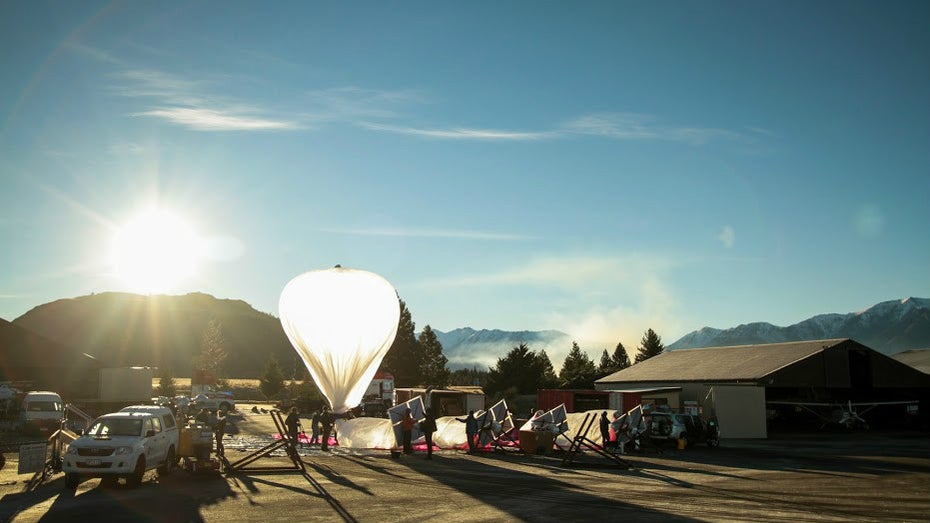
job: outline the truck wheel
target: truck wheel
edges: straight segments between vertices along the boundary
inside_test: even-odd
[[[113,475],[108,475],[101,478],[101,486],[108,488],[115,487],[118,483],[118,477]]]
[[[162,465],[157,468],[159,476],[163,475],[167,475],[172,472],[176,462],[175,451],[173,446],[169,448],[166,457],[166,459]]]
[[[135,468],[133,472],[127,479],[127,485],[132,488],[138,487],[142,482],[145,470],[145,457],[140,456],[137,461]]]
[[[78,475],[74,473],[66,473],[65,478],[65,484],[66,488],[72,490],[76,490],[80,482],[80,479]]]
[[[219,405],[219,409],[222,410],[226,411],[227,413],[231,410],[231,406],[228,402],[224,402]]]

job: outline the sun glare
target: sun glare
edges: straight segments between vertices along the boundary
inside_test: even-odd
[[[172,291],[194,273],[200,257],[200,243],[190,226],[175,215],[163,210],[153,210],[137,217],[126,224],[114,237],[112,255],[113,268],[117,276],[122,279],[134,292],[159,293]]]

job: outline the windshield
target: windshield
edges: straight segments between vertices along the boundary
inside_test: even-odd
[[[89,430],[88,434],[92,436],[140,436],[142,427],[143,419],[121,418],[109,418],[96,421]]]
[[[28,401],[27,411],[34,412],[57,412],[62,410],[62,406],[60,402],[52,401]]]

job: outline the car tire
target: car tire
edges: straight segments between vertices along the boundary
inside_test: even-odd
[[[65,473],[65,484],[66,488],[72,490],[76,490],[80,482],[80,477],[75,473]]]
[[[718,435],[710,438],[707,442],[707,446],[710,448],[715,448],[719,446],[720,442]]]
[[[167,452],[166,459],[162,465],[157,468],[159,475],[166,475],[170,474],[173,470],[177,459],[175,455],[175,450],[172,445]]]
[[[113,475],[109,475],[101,477],[101,486],[106,488],[110,488],[115,487],[118,483],[118,477]]]
[[[146,469],[145,466],[145,458],[142,456],[140,456],[137,461],[133,472],[127,479],[127,485],[133,488],[140,486]]]
[[[224,402],[219,405],[219,409],[228,412],[231,410],[231,406],[228,402]]]

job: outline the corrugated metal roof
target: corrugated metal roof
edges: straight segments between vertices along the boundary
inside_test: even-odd
[[[760,380],[773,372],[849,340],[843,339],[834,339],[770,344],[692,349],[682,349],[666,352],[597,380],[597,384],[638,382],[727,381],[751,381]]]

